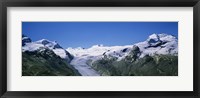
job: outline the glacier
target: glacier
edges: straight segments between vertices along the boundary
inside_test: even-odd
[[[66,49],[64,49],[55,41],[50,41],[46,39],[38,40],[40,41],[31,42],[28,37],[25,36],[22,40],[24,39],[23,45],[22,48],[22,52],[29,51],[35,51],[39,50],[41,51],[46,48],[50,49],[57,55],[64,59],[70,59],[69,54],[73,56],[73,58],[70,62],[70,63],[74,68],[78,70],[81,75],[86,76],[99,76],[100,74],[96,71],[89,65],[88,66],[88,61],[95,62],[93,61],[99,60],[105,57],[105,56],[110,57],[115,57],[119,61],[124,58],[129,54],[133,47],[134,46],[138,46],[140,50],[140,53],[139,58],[143,58],[144,56],[148,55],[152,56],[158,54],[165,54],[178,55],[178,39],[174,36],[162,33],[163,34],[155,34],[155,33],[151,35],[145,41],[137,43],[131,45],[117,46],[105,46],[101,44],[99,45],[94,45],[87,49],[79,47],[77,48],[72,48],[70,47]]]

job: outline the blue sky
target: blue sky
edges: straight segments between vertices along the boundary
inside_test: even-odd
[[[177,37],[178,35],[178,22],[22,22],[22,33],[31,38],[33,42],[42,39],[47,39],[52,41],[56,41],[64,48],[71,47],[75,48],[78,47],[88,48],[94,45],[98,44],[102,44],[106,46],[121,45],[128,45],[143,41],[147,39],[149,35],[153,34],[154,33],[158,34],[160,33],[164,33],[173,35]]]

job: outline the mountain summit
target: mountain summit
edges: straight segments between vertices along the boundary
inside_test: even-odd
[[[67,60],[70,61],[73,57],[69,52],[64,49],[55,41],[50,41],[46,39],[39,40],[34,42],[31,42],[31,39],[26,36],[23,35],[22,42],[23,46],[22,44],[22,50],[23,52],[28,51],[43,51],[47,49],[51,50],[57,55],[62,58]]]
[[[150,56],[157,54],[165,54],[178,55],[178,39],[175,37],[171,35],[165,34],[156,34],[154,33],[148,37],[146,41],[140,42],[132,45],[118,46],[111,46],[95,45],[87,49],[74,48],[67,48],[66,50],[70,52],[70,53],[76,57],[86,59],[90,59],[94,60],[99,59],[106,55],[108,57],[115,57],[119,59],[119,60],[123,58],[128,55],[131,50],[132,50],[133,46],[137,46],[139,48],[140,52],[140,53],[139,57],[141,58],[147,55],[151,55]]]
[[[142,52],[141,57],[145,57],[143,56],[148,55],[161,54],[165,54],[178,55],[178,39],[175,37],[171,35],[163,34],[154,34],[150,35],[146,41],[135,44],[135,45],[139,47],[141,51]]]

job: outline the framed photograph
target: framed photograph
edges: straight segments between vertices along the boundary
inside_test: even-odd
[[[130,98],[163,98],[199,98],[199,76],[200,72],[199,65],[199,42],[200,4],[199,0],[162,0],[109,0],[37,0],[33,1],[29,0],[7,0],[0,3],[1,8],[0,12],[1,17],[0,34],[0,57],[1,55],[0,64],[1,76],[0,85],[0,96],[3,98],[22,98],[43,97],[64,98],[68,97],[79,98],[85,97],[90,98],[96,97],[115,98],[119,97]]]

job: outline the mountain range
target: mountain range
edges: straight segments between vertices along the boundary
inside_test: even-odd
[[[95,76],[100,76],[104,75],[109,76],[129,76],[133,75],[138,76],[158,76],[162,75],[167,76],[167,75],[174,76],[178,75],[178,39],[172,35],[164,34],[151,34],[145,41],[134,44],[133,45],[115,46],[94,45],[91,47],[86,49],[81,47],[75,48],[70,48],[65,49],[60,46],[56,41],[51,41],[44,39],[38,41],[32,42],[30,38],[22,34],[22,36],[23,68],[30,66],[29,62],[35,58],[34,55],[30,61],[25,58],[31,58],[30,53],[35,55],[37,57],[40,58],[41,54],[46,56],[50,55],[46,52],[43,51],[52,51],[49,53],[53,54],[52,59],[55,57],[65,63],[64,67],[65,67],[71,70],[72,75]],[[52,74],[56,66],[53,64],[48,64],[46,68],[51,68],[45,70],[52,70]],[[46,64],[42,61],[46,60],[46,62],[51,62],[45,59],[34,61],[36,62],[41,61],[41,65]],[[31,71],[33,69],[29,68],[30,69],[22,69],[27,73],[22,75],[28,74],[27,70]],[[63,67],[59,68],[61,69],[57,68],[56,72],[58,73]],[[55,74],[53,75],[67,75],[63,73]],[[50,67],[48,66],[53,65],[54,67]],[[40,73],[36,75],[41,75]],[[58,61],[53,62],[56,63]],[[29,54],[29,56],[26,55]],[[29,74],[32,75],[34,74]],[[45,75],[47,74],[42,74]]]

